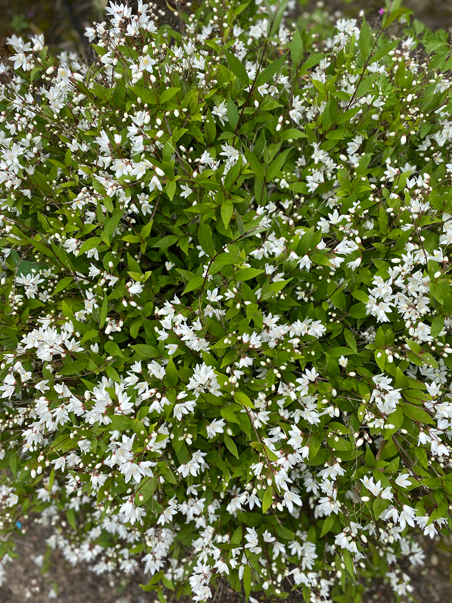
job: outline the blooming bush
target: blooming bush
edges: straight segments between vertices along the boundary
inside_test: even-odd
[[[55,527],[48,544],[74,563],[85,560],[97,574],[117,570],[132,573],[143,567],[150,580],[145,589],[205,601],[226,581],[252,601],[285,599],[293,589],[304,602],[358,602],[371,578],[386,576],[398,597],[411,591],[403,559],[420,566],[424,554],[415,537],[447,532],[452,495],[451,446],[452,299],[448,250],[452,244],[451,143],[450,47],[446,33],[429,34],[396,2],[372,29],[365,21],[341,20],[323,36],[286,25],[284,2],[214,0],[182,18],[184,34],[156,25],[149,7],[139,2],[138,13],[113,2],[107,9],[109,21],[86,30],[97,57],[91,66],[75,55],[50,56],[38,35],[30,42],[11,37],[12,59],[0,68],[1,314],[1,449],[2,561],[10,556],[17,519],[33,512]]]

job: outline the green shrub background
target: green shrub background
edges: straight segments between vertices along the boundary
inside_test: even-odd
[[[57,526],[53,542],[71,562],[86,560],[99,575],[115,567],[130,574],[143,567],[151,580],[144,589],[207,600],[224,579],[247,599],[286,599],[292,590],[306,601],[360,601],[370,580],[385,577],[398,597],[411,591],[402,563],[423,564],[418,537],[449,533],[452,486],[450,463],[452,302],[448,248],[452,241],[450,138],[450,44],[446,32],[430,33],[397,2],[387,5],[376,24],[344,19],[325,27],[292,28],[284,2],[211,2],[184,16],[183,33],[155,25],[151,12],[141,4],[137,15],[119,3],[108,6],[108,22],[87,30],[97,58],[91,65],[74,55],[50,55],[39,36],[26,43],[13,35],[11,59],[1,67],[0,111],[1,279],[1,449],[2,559],[11,553],[16,519],[31,512],[65,518],[69,526]]]

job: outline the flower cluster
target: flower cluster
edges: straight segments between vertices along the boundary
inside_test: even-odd
[[[452,241],[452,115],[449,48],[445,35],[428,33],[402,9],[386,12],[374,30],[364,21],[342,19],[322,32],[291,27],[283,5],[273,0],[244,2],[210,0],[191,14],[180,13],[182,34],[157,24],[150,6],[139,1],[136,15],[126,4],[109,3],[108,20],[86,30],[96,58],[90,66],[74,54],[49,55],[40,35],[29,42],[10,37],[11,58],[0,66],[0,297],[0,433],[1,581],[17,519],[33,511],[55,528],[47,544],[74,564],[85,560],[95,573],[144,571],[151,579],[145,590],[174,590],[201,602],[210,599],[222,580],[254,602],[287,598],[292,589],[302,591],[305,602],[357,601],[370,578],[385,577],[398,596],[412,589],[398,561],[424,562],[416,535],[434,536],[452,527],[449,511],[452,500],[452,305],[449,252]]]

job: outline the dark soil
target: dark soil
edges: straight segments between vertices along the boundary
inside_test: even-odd
[[[67,603],[150,603],[156,600],[154,594],[144,592],[138,584],[149,582],[149,577],[137,576],[126,578],[118,575],[106,574],[98,576],[87,568],[87,564],[79,564],[73,568],[57,551],[47,557],[45,540],[52,532],[47,528],[36,524],[31,526],[24,536],[17,541],[18,545],[16,550],[19,555],[19,560],[10,562],[7,568],[7,580],[0,588],[0,603]]]
[[[52,553],[47,560],[45,539],[50,535],[49,529],[37,524],[31,524],[23,537],[18,539],[18,548],[19,560],[10,562],[7,568],[7,581],[0,588],[0,603],[90,603],[152,603],[156,600],[154,593],[146,593],[139,587],[139,583],[147,583],[150,576],[138,575],[127,577],[116,575],[95,575],[84,563],[73,567],[59,553]],[[450,603],[452,599],[452,540],[435,540],[427,539],[421,542],[426,554],[426,565],[422,568],[405,568],[411,577],[414,590],[413,595],[415,603]],[[395,603],[395,599],[390,588],[382,581],[376,583],[364,596],[365,603]],[[243,600],[224,583],[215,596],[215,603],[238,603]],[[43,566],[48,572],[43,573],[41,567],[36,561],[41,557],[46,559]],[[293,603],[302,601],[296,596],[292,595],[291,599]]]
[[[0,57],[7,52],[5,45],[5,39],[13,34],[20,35],[26,38],[36,34],[45,34],[45,43],[56,51],[76,51],[85,55],[89,50],[88,40],[84,35],[85,28],[104,19],[104,8],[109,0],[0,0]],[[179,31],[181,24],[176,9],[184,10],[185,0],[148,0],[148,4],[154,5],[153,12],[159,24],[166,24]],[[125,3],[133,7],[137,6],[137,0],[124,0]]]
[[[443,29],[447,31],[452,31],[452,0],[404,0],[402,5],[412,11],[414,17],[422,22],[432,30]],[[366,18],[377,17],[379,9],[385,7],[385,0],[319,0],[302,0],[301,4],[306,5],[304,10],[308,10],[317,7],[321,6],[330,13],[337,11],[341,11],[345,16],[352,17],[357,17],[361,9],[364,10]]]
[[[34,34],[44,33],[47,44],[55,49],[87,53],[88,43],[83,31],[94,21],[101,21],[103,17],[103,8],[108,0],[0,0],[0,58],[5,51],[4,43],[7,37],[13,34],[22,35],[28,37]],[[430,28],[452,30],[452,0],[405,0],[404,5],[413,10],[415,17],[422,21]],[[360,9],[364,9],[367,16],[377,15],[378,10],[384,5],[384,0],[354,0],[347,2],[343,0],[300,0],[302,12],[321,5],[330,12],[340,11],[347,16],[357,16]],[[155,8],[159,22],[168,24],[174,29],[179,30],[182,25],[175,9],[184,10],[185,0],[148,0]],[[137,0],[123,0],[131,6],[136,5]]]

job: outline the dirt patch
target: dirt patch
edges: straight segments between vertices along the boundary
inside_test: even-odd
[[[125,577],[118,574],[105,574],[98,576],[87,568],[85,563],[72,566],[57,552],[47,555],[45,540],[53,533],[50,529],[36,523],[31,525],[23,537],[17,539],[17,550],[20,559],[9,562],[6,568],[7,581],[0,587],[0,603],[50,603],[54,602],[59,603],[150,603],[155,601],[154,593],[145,593],[138,584],[149,582],[149,577],[141,576]]]
[[[148,582],[150,575],[137,574],[128,577],[115,573],[98,576],[88,569],[87,565],[83,563],[73,567],[58,553],[53,553],[46,559],[46,538],[51,535],[51,530],[36,523],[31,523],[23,537],[17,539],[19,560],[10,562],[6,569],[7,580],[0,588],[0,603],[7,603],[72,603],[153,603],[156,599],[154,593],[145,593],[138,584]],[[421,568],[403,568],[411,577],[414,590],[412,594],[416,603],[447,603],[452,600],[452,540],[438,539],[425,539],[421,543],[426,556],[426,565]],[[390,587],[382,581],[376,581],[364,596],[366,603],[374,602],[397,603]],[[237,603],[243,599],[229,588],[225,581],[214,595],[216,603]],[[292,603],[301,602],[302,598],[294,593],[290,598]],[[402,603],[408,603],[408,599],[402,599]],[[47,572],[43,575],[42,568],[46,568]]]

